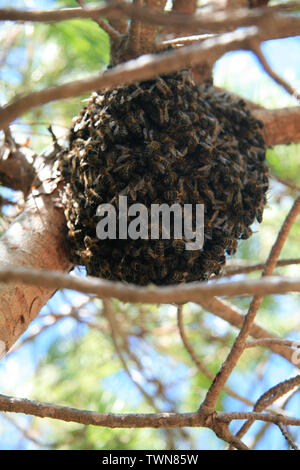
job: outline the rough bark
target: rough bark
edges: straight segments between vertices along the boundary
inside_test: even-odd
[[[256,117],[264,122],[264,126],[262,133],[267,144],[269,146],[294,143],[300,142],[300,106],[294,107],[271,110],[261,109],[254,110],[253,113]]]
[[[2,266],[12,265],[17,266],[26,266],[31,268],[68,271],[71,267],[64,249],[64,234],[65,220],[62,210],[56,207],[54,202],[58,195],[58,190],[51,194],[43,194],[37,197],[30,196],[23,211],[13,222],[0,240],[0,262]],[[28,326],[31,321],[37,316],[42,307],[54,293],[56,289],[43,288],[26,285],[17,281],[14,285],[0,284],[0,357],[3,357]]]

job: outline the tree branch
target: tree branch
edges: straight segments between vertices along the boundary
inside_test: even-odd
[[[0,112],[0,126],[5,129],[14,120],[26,112],[34,107],[43,105],[52,101],[69,98],[80,95],[86,92],[94,90],[112,89],[121,84],[129,84],[134,82],[151,78],[163,73],[175,71],[181,68],[204,62],[212,64],[227,51],[248,48],[249,39],[256,37],[262,40],[265,36],[265,32],[260,32],[254,27],[242,31],[238,31],[231,33],[227,33],[211,39],[207,39],[200,44],[196,44],[160,54],[143,56],[137,59],[129,61],[110,70],[102,74],[91,77],[87,79],[75,81],[58,86],[47,88],[38,92],[34,92],[12,102],[5,107]],[[287,33],[282,33],[283,38]]]
[[[203,402],[200,408],[203,407],[206,409],[213,409],[220,393],[227,380],[244,350],[247,337],[250,332],[255,319],[256,314],[263,298],[263,294],[256,293],[251,303],[241,329],[227,357],[216,376],[214,381],[209,389]],[[300,196],[295,201],[287,216],[284,221],[275,241],[265,265],[260,282],[261,284],[263,282],[265,277],[271,275],[276,265],[281,251],[293,224],[300,211]]]
[[[98,18],[93,20],[99,25],[99,27],[102,29],[109,35],[111,40],[113,40],[117,42],[121,42],[122,35],[108,23],[99,17]],[[85,1],[86,0],[76,0],[79,5],[84,9],[89,8]]]
[[[245,266],[227,266],[224,271],[224,273],[219,277],[221,278],[226,277],[230,277],[239,274],[245,274],[259,270],[263,270],[265,266],[265,263],[260,263],[260,264]],[[300,258],[295,258],[291,259],[280,260],[276,263],[276,267],[281,267],[288,266],[294,264],[300,264]]]
[[[212,421],[227,424],[234,420],[254,418],[256,420],[278,424],[300,426],[300,419],[294,418],[287,416],[255,412],[216,412],[212,415],[208,415],[200,412],[180,413],[164,413],[142,414],[126,413],[122,414],[104,413],[100,413],[86,410],[82,410],[48,403],[39,402],[23,398],[17,398],[10,396],[0,395],[0,410],[4,412],[10,412],[27,414],[43,418],[57,419],[67,422],[74,422],[86,425],[102,426],[110,428],[143,428],[147,427],[156,428],[187,427],[212,427]]]
[[[252,41],[251,49],[258,59],[261,65],[267,74],[280,86],[288,93],[298,100],[300,99],[300,93],[299,93],[285,80],[276,73],[272,68],[266,59],[262,51],[259,43],[255,40]]]
[[[23,267],[9,266],[0,268],[0,282],[9,284],[18,281],[28,285],[34,285],[54,289],[66,289],[77,290],[78,292],[94,294],[101,298],[107,298],[114,297],[124,302],[141,303],[139,302],[150,303],[175,304],[191,302],[201,303],[204,295],[208,297],[214,296],[255,295],[283,294],[289,292],[300,292],[300,278],[268,277],[257,280],[247,280],[241,281],[210,284],[203,282],[161,287],[152,286],[146,287],[141,287],[136,285],[117,282],[113,282],[91,277],[80,278],[72,275],[65,274],[59,271],[44,271]]]
[[[251,111],[256,118],[261,120],[264,124],[262,131],[263,136],[267,145],[270,146],[300,142],[300,106],[294,107],[270,110],[261,110],[259,109]]]
[[[0,21],[20,21],[43,22],[53,22],[69,20],[77,18],[86,19],[92,19],[96,20],[100,17],[106,17],[120,20],[121,17],[132,17],[138,19],[148,24],[169,26],[186,31],[194,31],[197,27],[212,32],[220,33],[227,32],[239,27],[255,25],[259,26],[267,32],[271,30],[276,30],[279,25],[288,24],[291,28],[292,35],[297,35],[298,32],[296,28],[299,23],[296,17],[279,15],[283,11],[292,11],[300,6],[300,2],[295,2],[289,5],[283,4],[271,7],[256,8],[249,11],[249,8],[239,8],[234,10],[225,11],[215,10],[213,14],[211,10],[192,15],[182,15],[182,13],[172,12],[162,12],[154,8],[148,7],[141,7],[126,2],[116,1],[105,7],[89,6],[85,9],[77,8],[68,8],[53,10],[32,10],[0,9]],[[159,2],[164,0],[150,0],[148,1]]]
[[[1,184],[12,189],[22,191],[26,197],[28,194],[32,184],[36,177],[36,173],[32,163],[33,163],[34,153],[26,147],[23,147],[15,142],[9,130],[4,133],[4,138],[0,143],[0,180]]]
[[[44,180],[42,186],[31,194],[27,200],[23,213],[16,217],[7,230],[0,239],[0,262],[3,267],[7,267],[12,264],[16,266],[26,266],[33,269],[41,268],[48,270],[60,269],[67,272],[71,267],[64,244],[65,236],[65,219],[62,209],[55,206],[59,195],[59,189],[56,182]],[[27,328],[29,324],[37,315],[42,307],[55,292],[56,287],[26,285],[20,280],[9,286],[5,283],[0,285],[0,356],[2,358],[19,337]],[[41,167],[46,176],[45,167]],[[43,173],[38,173],[39,178]]]
[[[242,327],[245,318],[243,312],[235,306],[228,302],[217,297],[209,297],[204,294],[199,302],[198,302],[201,307],[229,323],[233,326],[239,329]],[[270,343],[268,347],[275,353],[279,354],[294,365],[295,365],[293,350],[283,346]],[[278,339],[276,336],[255,323],[253,323],[250,330],[250,335],[255,338],[271,338]]]
[[[202,373],[212,381],[214,377],[214,375],[198,357],[196,353],[193,348],[189,342],[185,332],[183,324],[182,311],[182,305],[177,306],[177,323],[179,332],[184,346],[193,361],[201,373]],[[234,398],[248,405],[254,404],[251,401],[235,392],[234,390],[229,387],[225,385],[224,387],[224,391]]]

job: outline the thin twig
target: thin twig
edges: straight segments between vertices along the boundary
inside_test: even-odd
[[[286,346],[295,349],[300,348],[300,342],[295,340],[288,340],[277,338],[264,338],[255,340],[250,341],[246,341],[245,348],[250,348],[260,346],[267,346],[267,347],[271,344],[277,344],[282,346]]]
[[[286,440],[290,448],[294,450],[299,450],[298,446],[294,443],[289,433],[287,428],[286,428],[280,423],[279,422],[278,426],[282,434]]]
[[[271,405],[277,400],[281,397],[300,384],[300,375],[292,378],[278,384],[270,389],[261,396],[257,401],[253,409],[254,412],[261,412]],[[252,418],[246,421],[237,433],[237,437],[242,438],[249,429],[255,420]]]
[[[259,270],[263,270],[265,267],[265,263],[261,263],[250,266],[228,266],[220,276],[216,276],[214,279],[218,278],[229,277],[240,274],[245,274],[253,272]],[[294,259],[289,259],[279,260],[276,264],[276,268],[279,267],[289,266],[291,265],[300,264],[300,258],[292,258]]]
[[[300,101],[300,93],[299,93],[285,80],[276,73],[272,68],[266,59],[263,53],[260,44],[255,40],[250,41],[251,49],[258,59],[260,63],[265,71],[276,83],[282,87],[290,94],[295,98]]]
[[[114,346],[117,354],[122,364],[125,371],[132,382],[137,388],[147,401],[154,410],[159,411],[152,396],[148,394],[146,390],[135,380],[131,372],[128,367],[118,342],[118,328],[116,323],[115,314],[112,303],[110,299],[103,299],[103,312],[109,323],[111,330],[111,334]]]
[[[122,35],[108,23],[99,17],[98,18],[94,18],[94,20],[99,26],[102,29],[109,35],[112,40],[119,42],[121,41]],[[84,9],[88,8],[87,4],[86,4],[85,0],[76,0],[79,5]]]
[[[299,213],[300,209],[300,195],[295,201],[284,222],[278,234],[275,242],[272,248],[261,277],[271,275],[275,267],[281,251],[295,220]],[[248,311],[248,315],[254,317],[261,303],[263,296],[254,296]],[[245,423],[237,434],[237,436],[241,438],[247,431],[250,428],[253,421],[250,420]],[[264,395],[257,403],[254,410],[259,409],[260,403],[262,402],[262,398],[266,396]],[[298,375],[298,380],[300,377]],[[270,402],[267,406],[269,406]]]
[[[182,314],[183,306],[178,304],[177,311],[177,323],[180,336],[184,345],[192,360],[195,364],[199,370],[201,372],[207,377],[211,380],[213,380],[214,376],[201,360],[198,357],[196,353],[187,338],[186,334],[184,330]],[[253,402],[242,396],[237,393],[228,386],[224,386],[224,391],[236,399],[248,405],[252,406]]]
[[[213,409],[220,393],[223,387],[243,352],[245,348],[245,344],[248,334],[249,334],[257,312],[263,298],[263,295],[256,294],[251,303],[239,334],[236,339],[225,361],[217,374],[213,383],[209,389],[201,406],[205,409]],[[282,249],[294,222],[300,211],[300,196],[295,201],[284,222],[278,234],[265,265],[262,275],[262,277],[269,276],[271,275],[275,267]],[[262,278],[259,282],[263,282]]]
[[[275,179],[279,182],[291,189],[296,191],[300,192],[300,186],[297,185],[291,181],[288,180],[280,177],[276,175],[273,173],[271,173],[271,177]]]

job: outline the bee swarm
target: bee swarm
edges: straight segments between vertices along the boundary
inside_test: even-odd
[[[196,86],[190,77],[189,72],[185,70],[154,79],[109,91],[102,96],[94,92],[76,120],[70,133],[69,146],[60,160],[61,172],[66,181],[66,213],[71,260],[74,264],[85,265],[89,275],[144,285],[151,283],[159,285],[208,279],[212,273],[218,274],[225,263],[225,253],[234,254],[237,247],[237,239],[247,239],[252,233],[250,226],[256,219],[261,223],[268,185],[267,168],[265,164],[265,145],[259,130],[263,124],[253,118],[242,100],[234,100],[225,93],[216,91],[211,85]],[[119,195],[128,196],[128,205],[137,202],[142,203],[148,208],[154,203],[205,204],[204,250],[185,251],[184,239],[134,240],[99,240],[96,235],[96,225],[99,220],[96,215],[96,210],[100,203],[113,203],[117,209]]]

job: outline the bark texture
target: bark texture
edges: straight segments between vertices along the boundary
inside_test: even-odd
[[[64,249],[64,233],[65,222],[62,210],[56,207],[54,201],[58,196],[58,190],[51,194],[43,194],[37,197],[30,196],[23,211],[13,222],[0,239],[0,262],[3,267],[8,265],[23,266],[40,269],[69,271],[71,267]],[[17,281],[14,285],[0,284],[0,357],[4,356],[15,342],[26,329],[31,321],[37,316],[42,307],[56,290],[27,285]]]

